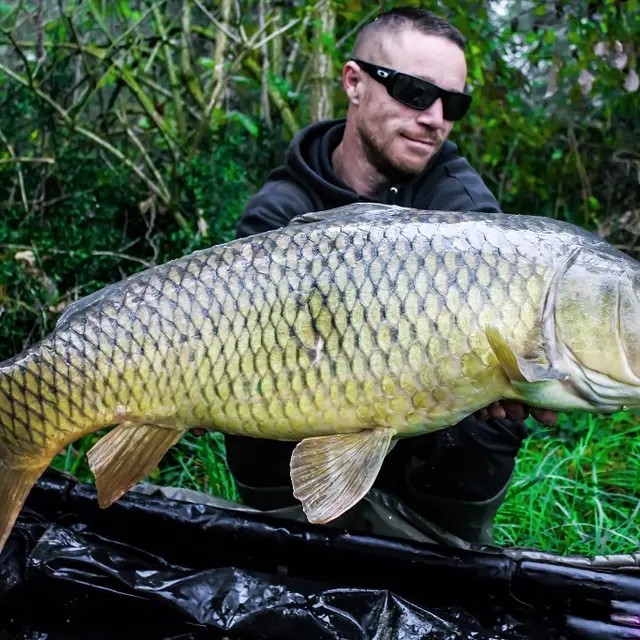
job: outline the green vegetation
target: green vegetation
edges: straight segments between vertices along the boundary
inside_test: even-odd
[[[638,522],[640,515],[640,421],[637,414],[622,412],[609,416],[578,414],[560,416],[558,427],[552,430],[542,428],[532,420],[528,421],[532,431],[518,457],[516,471],[507,498],[496,518],[496,544],[531,547],[569,554],[598,554],[635,552],[639,549]]]
[[[345,104],[339,73],[353,43],[356,26],[377,7],[359,0],[285,3],[184,0],[180,2],[133,0],[0,0],[0,361],[48,334],[67,303],[148,266],[233,238],[236,220],[246,200],[283,158],[287,143],[299,128],[321,114],[344,115]],[[594,230],[637,258],[640,229],[640,140],[637,33],[640,29],[640,1],[476,3],[469,0],[441,0],[429,6],[452,20],[468,38],[469,78],[474,101],[470,115],[451,135],[497,196],[505,211],[561,218]],[[562,419],[560,429],[543,431],[531,422],[533,433],[521,453],[510,493],[498,516],[497,542],[566,553],[607,553],[637,550],[640,466],[637,417],[626,413],[605,417],[576,414]],[[222,438],[210,434],[200,438],[189,435],[167,455],[151,481],[195,488],[235,500],[238,496],[225,468]],[[92,482],[84,455],[97,436],[89,436],[56,458],[55,465]],[[333,89],[319,109],[317,88],[327,80]],[[312,70],[328,68],[326,79]],[[379,2],[381,9],[398,3]]]

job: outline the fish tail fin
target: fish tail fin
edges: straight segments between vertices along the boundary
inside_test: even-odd
[[[57,453],[87,432],[86,419],[73,410],[73,399],[55,379],[56,363],[50,359],[63,358],[55,353],[55,348],[50,345],[46,348],[34,347],[30,353],[21,355],[0,363],[0,553],[4,547],[32,488],[50,464]],[[69,384],[82,388],[82,380],[78,377],[68,380]]]
[[[37,465],[25,466],[12,466],[7,462],[0,459],[0,553],[4,547],[12,531],[18,516],[21,511],[30,492],[34,485],[49,465],[50,459]]]

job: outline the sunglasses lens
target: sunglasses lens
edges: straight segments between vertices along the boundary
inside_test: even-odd
[[[443,98],[443,116],[446,120],[455,121],[462,119],[468,110],[471,103],[471,97],[467,95],[449,94]]]
[[[416,109],[424,110],[430,107],[441,94],[439,88],[430,84],[417,79],[399,74],[395,79],[393,86],[393,97],[402,103]],[[453,121],[459,120],[464,117],[471,103],[471,97],[464,94],[448,93],[444,92],[442,96],[443,104],[443,116],[446,120]]]
[[[438,96],[438,88],[430,86],[410,77],[401,75],[396,78],[393,90],[393,97],[399,101],[411,107],[422,110],[426,109],[434,103]]]

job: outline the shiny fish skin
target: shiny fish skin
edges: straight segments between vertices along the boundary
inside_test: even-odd
[[[588,236],[553,224],[548,220],[480,214],[425,213],[399,209],[389,217],[376,216],[376,206],[366,206],[371,216],[332,218],[313,224],[295,224],[283,229],[201,251],[130,278],[81,313],[70,317],[50,337],[0,367],[0,441],[7,454],[35,453],[42,447],[60,446],[84,433],[127,418],[178,427],[199,426],[258,437],[296,440],[308,436],[356,430],[387,423],[409,433],[449,422],[487,404],[494,394],[486,376],[494,375],[494,390],[501,391],[505,380],[480,330],[490,320],[529,357],[542,356],[541,311],[549,281],[571,242],[595,242]]]
[[[410,432],[448,420],[451,413],[469,411],[487,404],[486,372],[496,360],[478,330],[485,322],[498,319],[505,336],[525,346],[527,354],[536,355],[541,345],[540,312],[545,287],[563,247],[549,248],[546,256],[525,236],[531,222],[504,233],[491,225],[479,226],[479,217],[442,214],[421,215],[400,212],[387,220],[301,224],[197,253],[149,271],[116,288],[83,313],[73,316],[39,345],[0,369],[0,405],[14,410],[1,420],[2,440],[8,453],[35,452],[43,445],[61,445],[71,436],[128,418],[179,427],[201,426],[258,437],[289,439],[354,430],[385,423]],[[496,375],[496,389],[503,383]]]
[[[638,402],[637,364],[631,345],[640,334],[635,317],[638,263],[594,235],[566,223],[530,216],[476,213],[427,212],[384,205],[360,204],[301,217],[287,227],[213,247],[153,268],[104,289],[67,310],[50,336],[0,366],[0,464],[10,469],[46,465],[60,449],[87,433],[122,422],[153,425],[180,431],[194,427],[263,438],[299,441],[309,437],[391,427],[400,438],[447,426],[503,397],[531,399],[526,388],[509,375],[484,332],[491,325],[524,361],[572,373],[569,380],[535,387],[545,408],[607,410]],[[601,327],[611,363],[605,377],[581,366],[580,353],[597,369],[591,354]],[[600,310],[600,326],[589,318],[585,300]],[[619,349],[617,333],[623,332],[627,349]],[[623,327],[608,319],[629,316]],[[618,369],[626,371],[621,384]]]

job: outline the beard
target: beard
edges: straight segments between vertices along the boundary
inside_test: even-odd
[[[425,160],[424,164],[418,167],[404,163],[395,162],[391,159],[383,146],[371,131],[362,126],[357,128],[363,151],[369,163],[381,174],[389,178],[390,181],[401,181],[413,178],[421,173],[426,167],[431,158],[435,155],[442,145],[443,141],[442,136],[437,130],[431,130],[430,138],[433,140],[434,148],[429,158]]]

